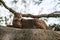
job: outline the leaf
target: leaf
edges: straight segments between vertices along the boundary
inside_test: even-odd
[[[3,18],[1,17],[0,17],[1,20]]]
[[[22,0],[22,3],[26,3],[26,1],[24,0]]]
[[[13,0],[12,3],[12,4],[15,3],[15,4],[19,1],[17,0]]]
[[[9,20],[6,16],[5,19],[5,21],[8,21]]]
[[[0,6],[2,6],[2,3],[0,1]]]
[[[41,4],[43,0],[39,0],[37,1],[33,0],[35,6],[37,3],[37,5]]]
[[[38,1],[42,1],[44,0],[40,0]]]
[[[9,15],[10,19],[13,15],[11,14]]]
[[[1,6],[1,1],[0,4]]]

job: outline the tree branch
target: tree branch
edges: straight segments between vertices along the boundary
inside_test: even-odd
[[[23,17],[30,17],[35,18],[46,17],[60,17],[60,14],[44,14],[38,15],[26,14],[22,14]],[[14,14],[17,13],[17,12],[7,6],[3,0],[0,0],[0,1],[6,9],[7,9]]]
[[[7,6],[3,0],[0,0],[0,1],[6,9],[7,9],[11,12],[13,13],[17,13],[17,12]]]
[[[47,14],[35,15],[27,14],[23,14],[23,17],[30,17],[35,18],[46,17],[60,17],[60,14]]]

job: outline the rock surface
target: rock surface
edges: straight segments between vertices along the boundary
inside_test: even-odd
[[[16,28],[4,27],[0,27],[0,40],[60,40],[60,32],[53,31],[49,30],[37,29],[20,29]]]

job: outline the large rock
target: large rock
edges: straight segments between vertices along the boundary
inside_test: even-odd
[[[57,33],[57,32],[49,30],[37,29],[20,29],[16,28],[4,27],[0,27],[0,40],[60,40],[60,32]]]

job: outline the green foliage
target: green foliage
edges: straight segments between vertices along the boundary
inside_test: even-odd
[[[56,24],[55,31],[60,31],[60,25],[58,24]]]
[[[4,21],[1,16],[0,18],[0,22],[3,21]]]
[[[1,8],[3,6],[1,2],[0,3]]]
[[[26,1],[24,0],[22,0],[22,3],[26,3]]]
[[[7,22],[10,19],[5,16],[5,17],[0,17],[0,24],[4,24],[2,23],[3,22],[5,21],[5,23],[7,25]],[[3,18],[5,18],[3,19]],[[5,19],[5,20],[4,20]]]
[[[10,19],[13,15],[11,14],[9,15]]]
[[[38,4],[36,5],[42,4],[40,3],[44,0],[39,0],[37,1],[33,0],[33,1],[35,5]]]
[[[1,5],[2,5],[1,1],[0,4]]]
[[[1,6],[1,1],[0,4]]]
[[[12,4],[15,3],[15,4],[19,1],[17,0],[13,0],[12,3]]]
[[[1,20],[3,18],[1,17],[0,17]]]
[[[60,31],[60,25],[58,24],[52,24],[54,25],[49,25],[49,27],[53,28],[51,29],[55,28],[54,31]]]
[[[2,22],[4,21],[2,16],[1,18],[0,16],[0,24],[4,24]]]
[[[6,25],[8,20],[9,20],[6,16],[5,18],[5,23]]]

